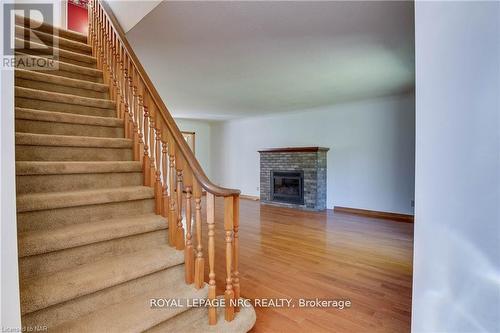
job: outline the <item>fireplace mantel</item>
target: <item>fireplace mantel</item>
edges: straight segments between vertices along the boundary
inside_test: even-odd
[[[262,153],[275,152],[273,153],[280,152],[309,152],[328,151],[329,149],[330,148],[322,147],[285,147],[281,148],[269,148],[257,151],[260,153]]]

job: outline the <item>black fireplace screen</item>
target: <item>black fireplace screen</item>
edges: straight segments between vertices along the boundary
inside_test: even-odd
[[[303,171],[271,171],[271,200],[281,202],[297,204],[304,204],[303,186]]]

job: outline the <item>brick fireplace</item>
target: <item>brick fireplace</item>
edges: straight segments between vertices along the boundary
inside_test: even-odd
[[[286,148],[276,148],[260,150],[260,198],[261,202],[271,204],[295,208],[315,210],[322,210],[326,209],[326,172],[327,162],[326,158],[329,148],[319,147],[288,147]]]

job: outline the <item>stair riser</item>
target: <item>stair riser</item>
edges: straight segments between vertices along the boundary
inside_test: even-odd
[[[124,138],[124,131],[123,127],[115,127],[91,125],[75,124],[46,121],[42,121],[21,119],[16,119],[15,126],[16,132],[42,134],[65,135],[98,137],[117,138]]]
[[[81,206],[47,210],[25,212],[17,214],[17,223],[19,232],[23,232],[33,230],[43,230],[60,227],[77,223],[84,223],[114,218],[135,216],[134,215],[146,214],[154,212],[155,206],[154,198],[141,200],[127,201],[94,205]]]
[[[74,95],[86,97],[105,99],[109,99],[109,94],[106,92],[101,92],[93,90],[85,89],[78,88],[50,83],[39,81],[27,80],[29,79],[15,78],[15,85],[20,87],[24,87],[34,89],[54,92]]]
[[[104,82],[102,76],[98,76],[90,75],[76,71],[70,71],[66,69],[61,69],[57,70],[39,70],[39,72],[46,73],[53,75],[63,76],[64,77],[76,79],[89,81],[90,82],[100,83]]]
[[[49,57],[55,56],[54,59],[67,63],[76,65],[88,68],[95,69],[97,64],[94,62],[90,62],[79,60],[81,58],[77,55],[73,56],[66,53],[58,53],[56,49],[54,55],[52,49],[31,49],[17,48],[16,46],[16,52],[22,52],[22,53],[36,56]]]
[[[48,192],[69,191],[81,190],[124,187],[125,186],[139,186],[143,185],[143,175],[140,171],[133,173],[108,173],[72,174],[42,175],[31,175],[17,176],[16,178],[17,194]]]
[[[16,37],[21,39],[25,39],[27,33],[30,39],[37,43],[41,43],[47,45],[53,46],[55,42],[56,47],[61,49],[88,55],[91,55],[92,51],[86,44],[82,45],[78,43],[74,43],[73,41],[62,38],[58,38],[57,34],[53,35],[42,32],[35,30],[27,29],[23,29],[25,28],[17,24],[16,29]]]
[[[157,272],[131,281],[84,296],[40,310],[23,316],[22,321],[23,326],[33,326],[42,323],[50,328],[67,321],[76,319],[91,312],[93,310],[99,308],[103,308],[154,289],[163,289],[168,293],[174,285],[184,284],[184,264],[165,269]]]
[[[16,145],[16,160],[19,161],[133,161],[133,156],[132,149],[128,148],[118,148],[70,147],[44,146],[34,146]]]
[[[107,117],[116,117],[116,110],[93,107],[71,104],[57,102],[53,102],[35,99],[24,98],[20,97],[16,97],[15,102],[15,106],[20,107],[41,110],[53,111],[62,112],[85,115]]]
[[[103,260],[115,256],[127,254],[136,251],[145,250],[160,245],[168,244],[168,228],[136,235],[96,243],[64,250],[37,255],[25,257],[19,259],[20,271],[20,279],[25,279],[37,275],[48,274],[80,265],[94,262],[97,260]]]

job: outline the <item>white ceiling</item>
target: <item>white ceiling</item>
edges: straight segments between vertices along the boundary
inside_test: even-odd
[[[414,89],[414,37],[413,2],[376,1],[326,2],[168,2],[160,4],[137,24],[127,35],[144,66],[172,113],[177,117],[205,119],[226,119],[270,113],[294,111],[326,106],[343,102],[399,93]]]
[[[151,11],[158,5],[163,1],[159,0],[144,0],[140,1],[128,0],[106,0],[119,22],[124,31],[127,32],[131,29],[140,21]]]

